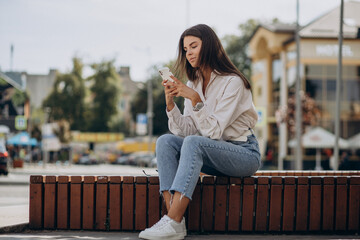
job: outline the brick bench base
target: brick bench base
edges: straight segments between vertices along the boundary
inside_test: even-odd
[[[316,172],[292,172],[292,176],[288,176],[288,172],[258,172],[255,177],[236,178],[205,176],[200,177],[191,202],[185,214],[188,231],[203,232],[308,232],[359,232],[360,200],[360,171]],[[159,177],[131,176],[38,176],[30,176],[30,214],[29,224],[31,229],[52,229],[137,231],[153,225],[166,212],[165,207],[159,195]]]

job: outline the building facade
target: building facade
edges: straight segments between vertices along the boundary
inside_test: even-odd
[[[264,115],[265,123],[257,127],[262,154],[266,156],[266,150],[271,146],[276,153],[276,158],[286,159],[289,155],[287,144],[290,137],[287,124],[277,121],[276,114],[278,109],[286,106],[294,93],[296,78],[296,58],[295,25],[273,24],[275,25],[260,25],[255,31],[249,43],[252,62],[252,76],[254,100],[256,105]],[[312,98],[320,111],[320,116],[316,124],[321,127],[333,133],[335,132],[335,100],[338,54],[338,42],[340,7],[338,7],[311,22],[300,29],[300,70],[301,88],[304,94]],[[340,137],[348,139],[360,132],[360,14],[360,2],[349,1],[344,4],[343,47],[343,67],[341,95]]]

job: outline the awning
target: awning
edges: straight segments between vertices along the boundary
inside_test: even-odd
[[[348,139],[349,147],[355,149],[356,149],[360,148],[360,133],[359,133],[354,136]]]
[[[302,137],[302,146],[305,148],[333,148],[335,144],[335,135],[328,131],[320,127],[316,127],[306,132]],[[349,144],[347,140],[340,138],[339,139],[339,147],[345,149],[349,147]],[[293,148],[297,146],[297,139],[293,139],[289,141],[288,145]]]
[[[28,133],[26,132],[21,132],[19,133],[7,140],[7,144],[9,145],[20,146],[36,146],[37,144],[37,140],[34,138],[30,138]]]

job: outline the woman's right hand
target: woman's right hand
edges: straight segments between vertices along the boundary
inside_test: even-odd
[[[165,80],[164,81],[163,79],[162,84],[164,87],[165,97],[167,109],[167,111],[171,111],[175,106],[174,99],[174,95],[172,93],[172,88],[174,88],[168,85],[165,84],[169,81]]]

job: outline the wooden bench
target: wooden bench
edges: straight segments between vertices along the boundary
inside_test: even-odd
[[[188,231],[199,232],[275,232],[279,233],[304,232],[360,232],[360,171],[260,171],[254,177],[236,178],[205,176],[200,177],[191,202],[185,214]],[[31,229],[105,230],[124,231],[139,231],[156,223],[166,211],[163,203],[159,195],[159,177],[133,176],[43,176],[37,175],[30,177],[30,204],[29,225]]]

